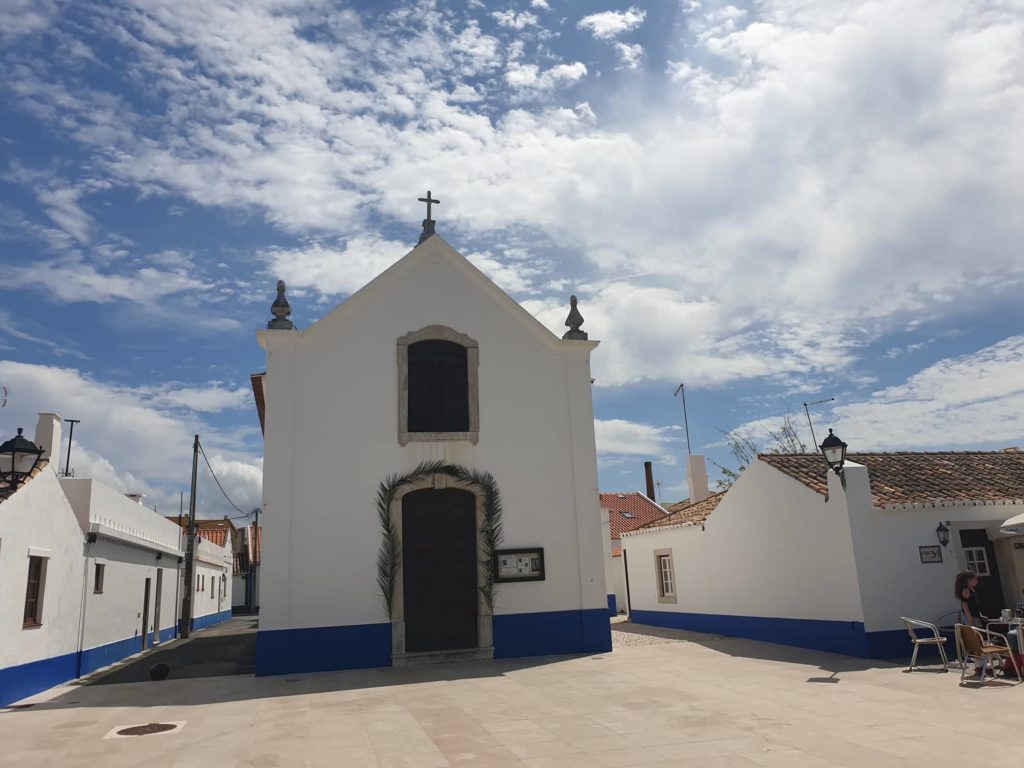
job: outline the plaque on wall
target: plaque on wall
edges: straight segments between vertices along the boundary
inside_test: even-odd
[[[931,545],[929,546],[919,546],[919,551],[920,561],[922,564],[935,563],[943,563],[941,547],[937,545]]]
[[[543,548],[523,548],[521,549],[504,549],[496,551],[494,561],[494,581],[499,582],[532,581],[545,580]]]

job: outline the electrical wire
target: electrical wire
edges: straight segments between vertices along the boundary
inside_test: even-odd
[[[241,517],[248,518],[252,513],[247,513],[240,509],[232,500],[224,489],[216,475],[206,455],[201,442],[199,442],[200,451],[215,482],[227,501],[234,509],[240,513]],[[231,518],[234,519],[241,519],[239,518]]]

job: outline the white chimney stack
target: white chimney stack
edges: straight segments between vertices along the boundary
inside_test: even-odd
[[[34,442],[36,446],[44,448],[41,459],[49,459],[51,463],[56,462],[54,470],[59,471],[59,460],[62,432],[62,420],[60,416],[54,413],[39,413],[36,428]]]
[[[691,503],[696,503],[708,498],[710,494],[704,456],[702,455],[689,455],[687,461],[687,472],[689,491],[689,498]]]

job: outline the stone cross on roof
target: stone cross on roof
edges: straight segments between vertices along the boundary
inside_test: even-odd
[[[432,235],[435,234],[435,222],[432,218],[432,212],[431,208],[432,204],[439,204],[440,200],[432,198],[432,194],[429,189],[426,196],[417,199],[427,204],[427,218],[422,222],[423,228],[418,243],[419,244],[423,242]]]

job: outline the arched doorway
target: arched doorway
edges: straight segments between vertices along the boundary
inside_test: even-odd
[[[401,497],[402,581],[404,617],[405,653],[415,653],[478,648],[478,581],[479,563],[477,533],[477,499],[475,494],[459,488],[427,489],[409,491]]]

